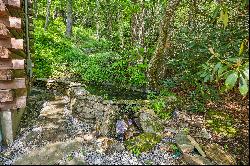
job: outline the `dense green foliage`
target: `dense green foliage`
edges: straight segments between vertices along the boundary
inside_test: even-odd
[[[149,87],[147,74],[150,61],[154,55],[158,39],[161,34],[160,27],[165,17],[164,13],[169,1],[161,0],[157,1],[109,0],[81,0],[73,2],[73,35],[69,38],[65,37],[66,25],[66,1],[52,1],[48,28],[44,30],[47,2],[42,0],[37,3],[35,26],[35,35],[36,39],[35,46],[36,52],[34,56],[35,65],[34,72],[36,77],[76,78],[81,81],[95,83],[111,83],[118,86],[144,88]],[[201,110],[204,102],[218,98],[219,92],[224,93],[232,89],[236,92],[240,92],[245,97],[248,93],[249,69],[248,12],[249,0],[233,1],[194,1],[188,1],[182,0],[175,12],[174,20],[169,28],[171,33],[169,37],[171,55],[165,55],[161,62],[167,71],[161,81],[163,89],[174,90],[172,89],[188,90],[187,100],[195,103],[189,109],[194,111]],[[165,107],[160,103],[155,103],[155,107]]]

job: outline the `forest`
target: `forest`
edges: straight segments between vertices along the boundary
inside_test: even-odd
[[[209,139],[202,139],[199,143],[203,145],[215,143],[219,144],[225,152],[234,156],[235,162],[225,162],[229,164],[249,165],[249,157],[249,73],[249,0],[34,0],[34,45],[35,53],[31,56],[34,64],[33,73],[34,79],[49,79],[66,80],[83,83],[91,93],[96,93],[106,99],[118,101],[123,98],[146,102],[143,106],[134,103],[126,105],[126,109],[136,111],[146,108],[153,111],[159,120],[170,124],[171,119],[177,116],[181,116],[183,111],[192,126],[180,126],[187,133],[191,135],[203,131],[209,135]],[[154,137],[146,134],[130,137],[125,141],[126,148],[137,156],[148,150],[145,144],[137,140],[141,138],[158,142],[158,136]],[[177,159],[182,148],[178,145],[171,144],[169,151],[174,152]],[[177,127],[183,121],[176,121],[172,127]],[[201,125],[197,117],[201,117],[203,121]],[[161,128],[160,124],[156,124],[157,128]]]
[[[35,0],[34,5],[35,38],[34,77],[41,78],[56,78],[71,79],[87,83],[101,85],[110,85],[122,89],[128,89],[133,88],[148,92],[148,98],[156,99],[153,105],[158,115],[163,118],[169,117],[169,113],[164,112],[164,96],[172,95],[179,96],[182,109],[196,113],[205,113],[212,108],[219,112],[231,113],[239,119],[243,118],[245,122],[248,118],[249,64],[249,21],[249,0],[236,1],[232,0],[152,0],[52,0]],[[229,125],[217,133],[226,133],[225,136],[234,134]],[[225,105],[237,105],[238,109],[230,109]],[[220,124],[209,124],[215,126]]]

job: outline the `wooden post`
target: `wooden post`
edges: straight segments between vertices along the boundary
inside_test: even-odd
[[[0,120],[1,124],[2,134],[3,143],[9,145],[11,145],[13,142],[13,136],[12,119],[12,112],[9,110],[2,110],[0,113]]]
[[[32,26],[32,2],[29,0],[0,0],[0,124],[2,135],[3,143],[10,145],[15,137],[17,131],[19,127],[20,120],[24,111],[25,111],[29,81],[31,76],[31,66],[32,66],[30,58],[31,49],[29,44],[30,30]]]

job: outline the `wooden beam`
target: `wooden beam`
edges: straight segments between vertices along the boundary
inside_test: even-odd
[[[22,29],[20,30],[13,29],[9,29],[2,23],[0,23],[0,39],[3,38],[11,38],[22,39],[23,37],[23,33]]]
[[[0,23],[0,39],[3,38],[9,38],[10,37],[10,33],[6,26],[2,23]]]
[[[0,46],[0,58],[9,58],[11,53],[7,48]]]
[[[0,17],[4,17],[7,16],[7,11],[5,7],[5,3],[4,5],[3,0],[0,0]]]
[[[22,8],[13,8],[7,7],[9,15],[10,16],[21,18],[24,18],[24,10],[23,12]]]
[[[15,99],[15,100],[10,102],[0,103],[0,110],[3,109],[12,109],[25,108],[26,106],[26,102],[27,98],[26,100],[27,97],[26,96],[22,96]]]
[[[1,81],[0,79],[0,89],[13,89],[26,88],[26,79],[24,78],[17,78],[19,79],[15,79],[10,81]]]
[[[6,59],[10,58],[17,59],[22,59],[26,58],[26,55],[22,50],[8,49],[4,47],[0,46],[0,59]]]
[[[3,0],[3,2],[7,5],[5,6],[16,8],[21,8],[21,0]]]
[[[25,70],[0,70],[0,80],[13,80],[15,78],[24,78],[26,77],[26,73]]]
[[[14,97],[14,93],[13,90],[7,89],[9,90],[0,90],[0,103],[13,101]]]
[[[0,70],[0,80],[12,80],[13,78],[13,74],[11,70]]]
[[[0,103],[9,102],[13,101],[15,97],[17,98],[23,96],[27,96],[27,89],[17,89],[15,90],[9,89],[5,90],[0,90]]]
[[[20,69],[24,69],[25,65],[25,61],[23,60],[16,60],[6,59],[8,60],[4,60],[0,61],[0,70],[5,69],[18,69],[16,70]]]
[[[20,18],[14,17],[10,17],[10,16],[8,17],[0,17],[0,23],[4,24],[7,28],[21,30],[22,28],[22,19]]]
[[[0,40],[0,45],[3,47],[7,48],[20,49],[22,50],[23,48],[23,39],[20,39],[10,38],[8,39],[4,39]]]

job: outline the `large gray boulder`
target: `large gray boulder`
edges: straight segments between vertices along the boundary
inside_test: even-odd
[[[73,87],[70,91],[70,108],[72,112],[73,117],[74,117],[84,122],[84,123],[89,122],[90,124],[94,124],[92,130],[96,130],[99,135],[106,136],[113,136],[115,133],[115,118],[119,108],[115,105],[110,104],[111,102],[104,101],[102,97],[94,95],[91,95],[87,90],[82,87],[81,88],[77,87]]]
[[[148,108],[148,110],[144,110],[140,112],[139,117],[139,122],[144,132],[151,133],[161,133],[164,129],[164,124],[161,119],[157,117],[153,110],[149,110]]]

